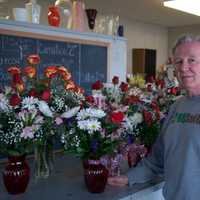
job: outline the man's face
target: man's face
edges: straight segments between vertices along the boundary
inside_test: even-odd
[[[190,43],[185,43],[178,46],[175,51],[174,58],[174,63],[179,80],[184,88],[189,92],[193,93],[194,92],[197,90],[200,90],[200,42],[194,42]]]

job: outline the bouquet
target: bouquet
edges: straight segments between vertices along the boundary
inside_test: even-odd
[[[73,119],[67,126],[68,130],[63,133],[62,139],[64,146],[67,151],[75,154],[83,159],[91,159],[95,160],[99,159],[103,156],[111,153],[115,150],[117,146],[120,141],[120,133],[117,131],[120,127],[123,120],[124,116],[122,112],[115,112],[107,113],[103,110],[96,107],[91,106],[91,107],[82,108]]]
[[[2,153],[16,155],[21,154],[25,154],[33,150],[34,147],[44,145],[51,145],[50,139],[55,137],[55,133],[59,130],[57,126],[62,123],[65,116],[66,111],[80,104],[81,102],[83,90],[74,83],[71,79],[71,75],[67,69],[63,66],[49,66],[45,68],[44,73],[39,75],[37,67],[40,61],[40,57],[37,55],[31,55],[27,57],[28,65],[24,67],[12,66],[8,68],[8,72],[11,76],[11,84],[0,91],[0,101],[0,144]],[[72,97],[74,101],[71,101]]]

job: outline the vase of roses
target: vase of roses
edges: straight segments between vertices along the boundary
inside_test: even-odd
[[[99,193],[104,191],[107,180],[108,175],[108,171],[101,161],[101,157],[108,154],[112,153],[116,148],[119,142],[119,137],[116,137],[113,135],[114,131],[118,129],[123,119],[123,113],[116,112],[110,113],[105,113],[102,109],[95,107],[90,106],[85,108],[83,106],[73,119],[73,122],[67,126],[68,130],[63,134],[62,139],[64,144],[64,148],[69,152],[73,153],[81,158],[83,162],[84,172],[84,178],[88,191],[95,193]],[[115,121],[117,115],[119,116],[118,121]]]
[[[39,55],[31,55],[27,57],[27,66],[22,68],[15,66],[9,67],[8,70],[11,76],[11,87],[10,91],[6,90],[2,93],[2,97],[0,100],[0,111],[2,111],[2,119],[5,113],[8,113],[8,116],[3,123],[2,126],[4,130],[2,137],[7,137],[7,129],[6,124],[14,126],[17,126],[17,128],[14,127],[11,133],[11,138],[18,134],[12,132],[18,130],[19,139],[22,144],[31,143],[32,149],[35,153],[35,174],[37,178],[48,177],[49,174],[53,166],[53,143],[58,134],[61,129],[59,125],[62,124],[65,118],[65,114],[68,109],[74,106],[74,101],[72,104],[70,99],[69,101],[69,96],[77,97],[77,104],[81,102],[81,96],[78,100],[78,97],[82,95],[83,90],[74,83],[71,79],[71,75],[67,69],[63,66],[50,66],[46,67],[43,74],[39,74],[37,67],[40,62],[40,58]],[[26,148],[21,152],[25,153]],[[16,142],[15,137],[12,142]]]
[[[3,177],[6,188],[9,193],[14,194],[22,193],[25,191],[29,181],[30,174],[30,170],[27,162],[26,161],[26,155],[32,151],[34,147],[34,134],[38,131],[42,124],[43,120],[42,116],[34,109],[27,110],[26,98],[20,98],[16,91],[11,88],[6,87],[5,89],[1,91],[0,96],[0,150],[2,154],[8,156],[8,162],[3,173]],[[31,132],[30,127],[32,127]]]

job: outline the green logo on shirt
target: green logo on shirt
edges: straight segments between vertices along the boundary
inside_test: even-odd
[[[196,114],[184,113],[176,113],[172,119],[172,122],[175,123],[195,123],[200,124],[200,114]]]

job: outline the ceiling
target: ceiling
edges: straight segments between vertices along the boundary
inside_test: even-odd
[[[85,0],[86,6],[98,6],[99,9],[102,9],[102,12],[113,12],[120,15],[121,16],[125,16],[132,20],[134,20],[141,21],[147,23],[151,23],[165,26],[170,27],[182,26],[189,25],[200,24],[200,17],[182,12],[177,10],[168,8],[163,6],[163,0]]]

